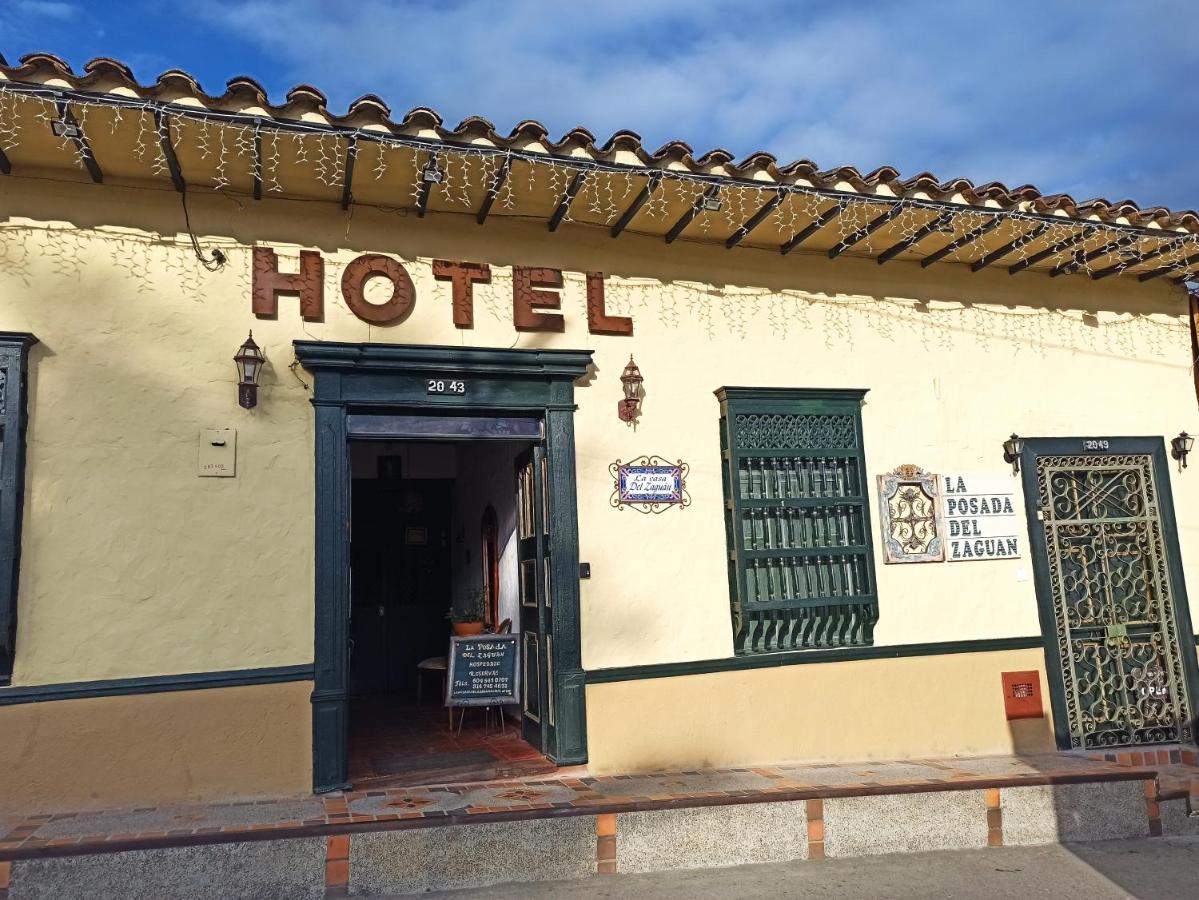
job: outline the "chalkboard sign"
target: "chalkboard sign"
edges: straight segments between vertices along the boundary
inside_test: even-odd
[[[452,637],[449,653],[446,706],[495,706],[519,702],[519,651],[518,635],[513,634]]]

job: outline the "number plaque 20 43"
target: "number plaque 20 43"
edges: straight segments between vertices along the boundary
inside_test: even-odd
[[[427,379],[427,394],[452,394],[461,395],[465,394],[466,386],[464,381],[458,380]]]

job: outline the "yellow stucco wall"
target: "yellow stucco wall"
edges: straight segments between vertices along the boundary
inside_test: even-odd
[[[0,707],[0,813],[86,808],[254,797],[302,795],[311,791],[311,681],[193,691],[106,697]]]
[[[969,270],[959,264],[919,265],[736,250],[569,227],[548,235],[544,224],[432,214],[421,221],[401,214],[282,200],[252,201],[192,192],[191,217],[204,247],[221,246],[229,263],[215,273],[202,270],[187,246],[177,194],[111,185],[61,185],[11,176],[0,199],[0,330],[32,330],[42,341],[32,352],[31,412],[15,686],[306,663],[313,654],[313,431],[309,392],[289,369],[292,339],[592,349],[597,371],[576,389],[580,558],[593,566],[582,588],[583,660],[587,669],[731,656],[715,389],[723,385],[869,388],[863,418],[869,478],[908,462],[936,472],[1005,472],[1000,443],[1012,430],[1028,436],[1164,435],[1199,430],[1179,294],[1165,284]],[[938,693],[959,674],[989,698],[970,715],[939,719],[927,742],[896,738],[889,747],[1003,748],[995,654],[765,670],[588,687],[592,756],[604,766],[648,764],[668,739],[698,742],[696,756],[731,762],[741,746],[770,747],[784,756],[833,754],[833,745],[790,740],[733,745],[722,715],[779,723],[779,697],[840,684],[840,672],[874,685],[875,708],[896,707],[894,673],[921,673]],[[1039,632],[1030,556],[1016,561],[879,567],[879,645],[1035,635]],[[277,322],[251,316],[249,249],[256,242],[275,247],[287,268],[301,246],[325,253],[325,322],[303,323],[294,298],[282,297]],[[409,319],[393,327],[370,327],[351,315],[340,296],[341,270],[350,259],[365,251],[392,254],[406,263],[419,298]],[[689,462],[692,508],[647,517],[609,508],[609,463],[644,452]],[[510,323],[512,264],[565,269],[564,334],[517,334]],[[476,286],[476,328],[452,326],[448,284],[431,278],[432,257],[491,263],[493,284]],[[236,407],[232,355],[251,327],[270,358],[255,411]],[[581,272],[607,272],[609,313],[634,316],[633,338],[588,335]],[[201,428],[238,429],[237,478],[197,478],[195,457]],[[1172,477],[1185,567],[1199,564],[1199,482],[1193,473]],[[635,430],[617,422],[618,375],[632,352],[646,378],[643,416]],[[830,741],[866,741],[869,733],[820,727]],[[1172,322],[1123,322],[1133,310],[1175,316]],[[654,722],[670,722],[659,735],[644,732]],[[1032,650],[1020,667],[1041,666]],[[1001,306],[957,310],[960,303]]]
[[[13,227],[33,215],[39,228],[1,231],[0,328],[34,331],[43,341],[34,351],[19,645],[15,685],[300,663],[312,660],[312,414],[306,390],[288,369],[293,338],[594,349],[597,373],[576,391],[580,552],[594,573],[582,586],[585,668],[729,656],[731,650],[714,389],[725,384],[869,387],[863,418],[869,475],[912,461],[934,471],[1005,472],[999,444],[1007,434],[1101,436],[1199,431],[1184,332],[1145,324],[1102,324],[1128,310],[1180,313],[1180,298],[1161,285],[1024,275],[846,259],[826,260],[660,242],[584,229],[547,234],[542,223],[478,225],[460,216],[411,219],[359,209],[351,220],[324,206],[276,200],[256,205],[200,194],[191,199],[193,222],[202,236],[216,235],[230,259],[222,272],[205,273],[175,234],[182,218],[174,193],[84,185],[59,186],[13,178],[0,203],[0,220]],[[879,644],[1030,635],[1039,633],[1030,558],[1010,561],[879,567]],[[250,311],[248,243],[271,243],[288,265],[288,242],[326,253],[326,322],[302,323],[295,299],[283,297],[278,321],[255,320]],[[405,323],[385,328],[367,326],[345,308],[339,288],[343,263],[369,249],[405,259],[417,289],[417,306]],[[608,508],[609,462],[649,452],[690,462],[691,509],[644,517]],[[565,334],[518,334],[511,326],[510,263],[566,269]],[[475,330],[452,327],[448,284],[432,280],[428,259],[487,261],[495,266],[492,285],[477,287]],[[607,271],[610,312],[631,311],[637,332],[631,339],[587,334],[581,271]],[[235,406],[233,352],[251,327],[271,358],[257,410],[246,412]],[[201,428],[238,428],[238,478],[201,480],[194,469]],[[1185,563],[1199,561],[1199,484],[1172,472]],[[631,351],[646,377],[643,417],[635,430],[617,422],[618,376]],[[938,301],[1008,304],[1008,312],[936,312]],[[62,225],[135,229],[124,242]],[[703,289],[705,284],[752,292],[742,299]],[[906,298],[930,304],[924,313],[888,301]],[[1073,325],[1078,309],[1099,317]],[[144,242],[168,234],[172,246]]]
[[[587,692],[589,768],[598,774],[643,770],[670,770],[788,761],[858,760],[1048,752],[1054,747],[1043,654],[1039,649],[790,666],[588,685]],[[1006,721],[999,678],[1002,671],[1040,671],[1046,718]]]

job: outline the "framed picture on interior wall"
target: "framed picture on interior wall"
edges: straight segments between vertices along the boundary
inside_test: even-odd
[[[942,525],[939,518],[939,484],[937,476],[911,464],[897,466],[893,472],[878,476],[879,506],[885,563],[898,563],[943,562],[945,550]]]
[[[382,455],[377,458],[377,479],[381,481],[399,481],[402,476],[402,456],[398,455]]]

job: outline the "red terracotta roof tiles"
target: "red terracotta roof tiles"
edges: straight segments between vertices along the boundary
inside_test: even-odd
[[[351,102],[344,116],[327,111],[327,95],[312,85],[298,85],[287,93],[284,104],[273,104],[265,88],[254,79],[243,75],[228,80],[224,94],[215,97],[204,92],[196,77],[176,68],[161,73],[153,84],[139,84],[129,66],[119,60],[103,57],[90,60],[79,74],[57,55],[39,52],[24,55],[12,66],[0,55],[0,74],[11,80],[36,83],[52,79],[64,81],[74,89],[105,91],[118,84],[149,100],[172,101],[186,94],[217,110],[258,105],[269,115],[286,120],[299,109],[324,115],[332,126],[359,127],[365,122],[397,131],[432,130],[445,140],[480,136],[502,148],[530,141],[543,143],[553,152],[581,150],[599,159],[620,151],[635,155],[642,165],[662,167],[675,163],[700,172],[720,165],[733,177],[751,177],[762,172],[777,180],[804,179],[821,189],[849,183],[856,191],[872,194],[881,183],[901,197],[918,191],[938,200],[960,195],[971,203],[991,201],[1007,209],[1029,204],[1039,213],[1063,213],[1072,217],[1093,217],[1107,221],[1126,219],[1133,224],[1199,230],[1199,214],[1190,210],[1172,211],[1160,206],[1142,208],[1127,198],[1114,204],[1101,197],[1079,202],[1066,193],[1045,194],[1032,184],[1010,188],[1000,182],[977,184],[963,177],[943,181],[927,170],[904,179],[896,168],[884,165],[864,174],[849,165],[820,170],[816,163],[802,158],[782,165],[770,152],[756,151],[738,162],[729,151],[717,147],[697,156],[691,146],[681,141],[670,141],[650,153],[636,132],[621,129],[601,144],[589,130],[578,126],[553,142],[545,125],[532,119],[521,121],[504,137],[488,119],[472,115],[450,129],[435,110],[418,106],[394,120],[390,107],[377,95],[367,94]]]

